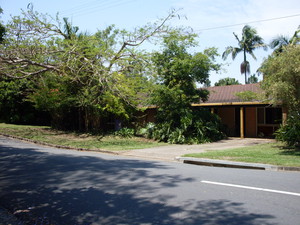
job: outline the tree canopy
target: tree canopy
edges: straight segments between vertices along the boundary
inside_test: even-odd
[[[149,75],[151,70],[149,54],[139,48],[144,42],[153,38],[159,38],[163,34],[169,33],[171,29],[165,23],[175,16],[176,12],[172,11],[168,16],[153,23],[136,29],[132,32],[118,29],[114,26],[110,26],[93,34],[79,32],[79,28],[72,25],[66,17],[61,21],[58,17],[54,18],[49,15],[39,13],[30,8],[26,11],[22,11],[21,16],[15,16],[6,26],[5,40],[0,46],[0,76],[4,79],[26,79],[34,84],[26,92],[26,100],[31,102],[38,109],[50,112],[54,123],[58,126],[65,123],[77,123],[76,128],[89,130],[103,122],[97,119],[101,113],[101,119],[119,118],[126,121],[131,119],[134,111],[137,107],[145,102],[143,98],[147,96],[150,83]]]
[[[188,49],[196,44],[194,34],[181,35],[176,31],[164,37],[164,47],[162,52],[156,52],[153,56],[154,65],[156,65],[159,83],[153,93],[152,103],[158,107],[157,114],[157,124],[153,136],[154,138],[171,143],[199,143],[208,141],[221,139],[223,136],[219,129],[219,122],[217,118],[208,111],[200,109],[193,108],[191,104],[206,100],[208,93],[206,90],[197,88],[196,83],[206,83],[208,79],[210,70],[219,70],[219,65],[214,62],[214,56],[217,54],[216,49],[208,49],[201,53],[189,54]]]
[[[3,24],[1,22],[0,24],[0,44],[3,43],[4,39],[4,37],[6,30]],[[0,14],[4,13],[3,12],[2,8],[0,6]]]
[[[262,87],[265,91],[267,98],[274,104],[282,104],[286,107],[293,111],[299,112],[300,108],[300,57],[299,59],[300,51],[300,45],[286,47],[288,48],[279,55],[275,54],[271,55],[263,64],[261,68],[261,71],[264,77],[262,83]]]
[[[208,84],[210,70],[219,70],[220,66],[215,63],[216,49],[210,48],[202,52],[190,53],[189,48],[197,46],[196,35],[183,28],[172,28],[166,23],[176,15],[176,11],[172,11],[166,17],[131,31],[117,29],[113,24],[92,34],[85,32],[81,32],[79,27],[75,26],[66,18],[62,19],[34,11],[32,6],[26,11],[22,11],[22,15],[13,17],[11,21],[5,25],[6,32],[3,41],[0,45],[0,86],[5,87],[0,93],[0,98],[7,100],[12,99],[19,99],[39,111],[49,113],[51,117],[52,126],[56,128],[88,131],[101,129],[112,128],[115,122],[122,120],[123,123],[132,124],[136,118],[136,112],[151,103],[158,107],[157,124],[155,131],[155,138],[173,143],[198,143],[220,139],[224,136],[220,129],[220,122],[217,116],[204,109],[192,108],[192,104],[207,100],[208,91],[197,88],[197,84]],[[161,45],[162,49],[153,53],[147,52],[140,47],[144,42],[154,40],[157,45]],[[19,95],[9,98],[16,91]]]
[[[227,78],[220,79],[219,81],[215,83],[215,86],[220,86],[235,85],[240,84],[240,82],[234,78],[227,77]]]
[[[288,109],[288,116],[287,120],[283,126],[276,132],[276,138],[281,141],[286,142],[288,146],[299,146],[300,142],[300,70],[300,45],[287,45],[281,53],[276,52],[269,57],[263,64],[261,68],[261,72],[263,73],[264,77],[262,84],[262,88],[265,90],[266,96],[269,101],[274,104],[280,104]]]
[[[249,84],[258,83],[258,76],[257,78],[256,74],[252,74],[254,75],[249,76],[247,82]]]

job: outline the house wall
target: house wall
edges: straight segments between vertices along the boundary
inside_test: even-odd
[[[147,123],[150,122],[155,122],[156,121],[155,117],[157,112],[157,109],[155,108],[151,108],[153,109],[147,109],[147,120],[146,118]]]
[[[245,137],[256,137],[257,135],[257,126],[256,107],[246,107],[245,110]]]
[[[143,112],[139,112],[137,116],[138,118],[138,123],[141,125],[145,125],[150,122],[155,122],[156,108],[149,108],[147,109]]]
[[[257,108],[258,115],[257,120],[257,132],[258,136],[263,137],[274,137],[274,132],[279,128],[281,123],[286,121],[285,120],[287,115],[286,114],[286,110],[279,107],[261,107]]]
[[[277,108],[270,107],[266,108],[261,106],[260,107],[252,106],[244,107],[244,137],[252,138],[261,136],[266,137],[273,137],[273,133],[277,130],[281,122],[271,123],[266,122],[273,117],[277,118],[281,114],[280,109],[277,113],[276,116],[269,111]],[[240,129],[240,119],[238,113],[239,113],[240,105],[235,107],[219,107],[217,111],[221,119],[223,124],[227,127],[227,136],[239,136],[238,130]],[[269,114],[264,113],[264,118],[265,122],[263,124],[259,123],[257,112],[258,108],[268,110]]]
[[[240,128],[240,121],[235,121],[240,119],[238,114],[236,117],[236,113],[240,113],[239,112],[240,107],[219,107],[216,111],[222,122],[226,127],[226,132],[228,136],[239,136],[238,132]],[[257,122],[256,111],[256,107],[245,107],[244,128],[245,137],[257,137]]]
[[[222,124],[226,126],[226,132],[228,136],[235,136],[235,108],[233,107],[221,107],[217,109],[217,113],[220,118],[221,118]]]
[[[258,109],[267,109],[265,106],[259,105],[261,106],[243,106],[244,110],[244,137],[272,137],[274,132],[280,126],[280,122],[273,124],[267,124],[269,116],[265,113],[261,116],[262,115],[258,116]],[[234,106],[220,106],[216,105],[215,107],[210,107],[212,113],[216,113],[220,118],[222,123],[226,128],[226,135],[233,137],[240,137],[240,105]],[[140,125],[144,125],[150,122],[155,122],[156,108],[150,108],[138,115]],[[281,115],[285,115],[286,111],[283,110]],[[260,121],[262,116],[264,122]],[[268,110],[271,108],[268,105]],[[284,116],[281,117],[284,119]]]

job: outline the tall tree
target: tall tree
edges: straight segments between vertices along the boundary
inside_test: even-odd
[[[286,46],[290,46],[295,45],[300,43],[300,25],[297,30],[294,33],[292,37],[288,37],[286,36],[280,35],[274,38],[269,44],[270,48],[274,49],[274,52],[277,53],[277,54],[282,52]]]
[[[70,40],[76,37],[77,32],[79,31],[79,27],[77,26],[73,26],[71,22],[68,21],[68,18],[63,18],[64,24],[64,32],[63,34],[64,38]]]
[[[28,11],[23,11],[21,16],[14,17],[7,25],[7,40],[0,48],[0,76],[8,77],[14,79],[26,79],[36,80],[35,85],[29,98],[37,107],[51,112],[56,121],[63,122],[68,113],[77,111],[84,121],[83,130],[92,128],[91,124],[96,121],[100,114],[104,116],[119,117],[125,120],[132,116],[132,111],[137,109],[143,95],[138,96],[137,93],[147,92],[144,84],[148,82],[146,78],[150,55],[137,48],[143,43],[153,37],[158,38],[169,31],[165,23],[173,17],[175,12],[171,12],[167,17],[137,29],[133,32],[117,29],[111,26],[94,34],[78,34],[78,28],[74,26],[66,19],[60,22],[59,18],[53,19],[50,15],[37,13],[30,6]]]
[[[254,54],[254,50],[261,47],[265,50],[267,50],[267,48],[266,44],[264,44],[263,40],[257,33],[256,29],[248,25],[245,25],[242,30],[242,35],[241,39],[234,33],[233,33],[235,37],[238,42],[238,47],[228,46],[223,53],[222,57],[225,61],[230,53],[231,55],[233,60],[236,58],[237,54],[241,53],[242,51],[243,55],[243,62],[241,63],[240,70],[241,74],[245,74],[245,85],[247,82],[247,76],[250,72],[250,65],[248,61],[247,60],[247,54],[250,54],[256,61],[256,57]]]
[[[218,121],[214,116],[204,110],[192,108],[192,103],[197,103],[201,100],[206,101],[208,93],[205,89],[198,89],[195,82],[202,83],[207,83],[210,70],[216,69],[220,66],[215,64],[213,59],[216,53],[216,49],[209,49],[203,53],[189,54],[188,48],[195,45],[195,35],[183,34],[179,32],[174,32],[164,38],[164,48],[162,52],[154,53],[153,60],[157,69],[158,79],[158,84],[152,95],[152,103],[158,106],[156,126],[154,134],[154,138],[171,143],[199,143],[219,139],[223,137],[221,133],[218,129]]]
[[[247,83],[250,84],[258,83],[258,76],[257,78],[256,74],[251,75],[249,78],[248,76],[248,80]]]
[[[1,22],[0,24],[0,44],[3,43],[4,39],[4,37],[6,30],[3,24]],[[4,13],[3,12],[3,10],[0,6],[0,14]]]
[[[300,148],[300,87],[300,62],[299,58],[300,52],[300,45],[291,46],[287,46],[282,53],[278,54],[273,54],[267,59],[266,59],[261,68],[264,78],[262,82],[262,88],[265,90],[266,98],[274,104],[278,104],[282,105],[288,109],[288,118],[285,125],[280,128],[276,133],[276,138],[287,143],[290,146],[294,146],[299,145]]]
[[[276,54],[271,55],[263,64],[260,70],[263,74],[264,78],[262,82],[262,88],[264,89],[268,99],[271,99],[272,104],[281,104],[288,108],[291,111],[295,111],[300,113],[300,63],[299,59],[300,51],[300,44],[295,46],[288,46],[285,51],[278,55]]]

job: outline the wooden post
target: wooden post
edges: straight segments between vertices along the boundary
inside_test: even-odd
[[[288,114],[287,109],[286,107],[282,107],[282,125],[286,125],[287,119],[287,112]]]
[[[244,107],[240,107],[240,137],[243,138],[244,138]]]

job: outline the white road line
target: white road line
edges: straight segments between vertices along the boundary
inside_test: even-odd
[[[289,195],[298,196],[300,197],[300,193],[291,192],[283,191],[276,190],[270,189],[261,188],[248,186],[238,185],[226,183],[215,182],[202,180],[201,182],[203,183],[219,185],[224,186],[234,187],[238,188],[242,188],[247,189],[260,191],[271,192],[276,193]]]

